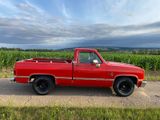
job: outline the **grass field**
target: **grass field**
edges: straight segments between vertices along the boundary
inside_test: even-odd
[[[156,71],[160,70],[160,55],[143,55],[128,53],[121,53],[115,52],[117,53],[111,52],[101,52],[101,54],[105,60],[115,61],[120,62],[126,63],[133,64],[137,66],[139,66],[145,69],[145,70]],[[0,50],[0,68],[12,68],[15,63],[17,58],[20,60],[25,59],[27,59],[35,57],[40,57],[57,58],[66,58],[73,59],[73,52],[66,51],[56,52],[37,52],[31,51],[33,52],[25,51],[10,51]]]
[[[105,60],[120,62],[132,64],[139,66],[145,69],[146,71],[146,79],[149,80],[160,80],[160,59],[160,55],[156,55],[146,54],[147,55],[141,54],[137,54],[125,52],[124,53],[120,52],[101,52],[101,54]],[[21,51],[13,50],[15,51],[7,50],[0,50],[0,77],[3,78],[12,77],[12,70],[14,65],[16,61],[16,59],[22,60],[23,59],[27,59],[35,57],[56,58],[66,58],[73,59],[73,52],[69,51],[53,52],[46,52],[28,51]]]
[[[155,108],[149,109],[142,109],[124,108],[126,109],[118,108],[77,108],[57,107],[0,107],[0,120],[159,120],[160,116],[160,109],[153,109]]]

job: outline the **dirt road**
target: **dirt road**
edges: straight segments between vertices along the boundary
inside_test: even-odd
[[[77,106],[82,107],[86,106],[101,107],[137,107],[141,108],[156,107],[160,107],[160,82],[148,82],[148,84],[144,87],[146,88],[136,88],[134,93],[131,96],[127,97],[118,97],[112,94],[112,90],[109,88],[85,88],[65,87],[56,87],[50,95],[43,96],[39,96],[34,93],[32,89],[31,85],[23,84],[12,83],[7,79],[0,79],[0,105],[7,106],[52,106],[56,105],[67,106]]]

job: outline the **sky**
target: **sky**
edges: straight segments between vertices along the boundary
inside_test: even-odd
[[[127,47],[150,48],[160,48],[160,0],[0,0],[0,47],[13,47],[25,49],[30,49],[34,48],[45,49],[47,48],[52,49],[57,49],[75,47],[106,47]]]

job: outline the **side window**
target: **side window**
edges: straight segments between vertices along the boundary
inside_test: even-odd
[[[92,63],[94,59],[95,61],[95,59],[99,61],[98,62],[100,65],[102,62],[98,56],[96,55],[98,54],[92,53],[91,52]]]
[[[89,56],[90,58],[90,53],[88,52],[80,52],[79,55],[79,62],[82,63],[90,63]]]
[[[79,55],[79,62],[82,63],[92,63],[94,59],[98,60],[98,61],[101,65],[102,62],[98,56],[96,56],[98,55],[93,52],[80,52]]]

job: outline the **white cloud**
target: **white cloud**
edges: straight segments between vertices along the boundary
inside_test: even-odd
[[[66,4],[62,4],[62,12],[65,17],[70,19],[71,17],[65,5]]]
[[[124,36],[130,36],[137,35],[150,34],[155,34],[153,33],[158,34],[156,33],[160,32],[160,28],[156,29],[158,28],[143,29],[139,29],[135,30],[133,29],[132,31],[132,29],[128,31],[124,30],[123,31],[123,27],[121,30],[116,30],[111,33],[112,38],[113,37],[114,37],[118,36],[116,37]]]
[[[159,34],[160,32],[160,23],[141,25],[133,26],[135,25],[125,26],[116,26],[105,24],[88,24],[84,25],[78,24],[65,24],[67,20],[70,20],[72,16],[71,15],[68,9],[63,3],[62,8],[62,12],[63,14],[67,19],[56,18],[50,15],[45,11],[39,7],[27,1],[16,4],[11,3],[10,1],[3,3],[0,0],[0,8],[2,4],[2,6],[6,6],[7,9],[14,11],[14,16],[10,17],[0,17],[0,35],[1,37],[0,42],[4,45],[9,44],[14,44],[12,45],[19,44],[20,46],[23,44],[27,46],[35,45],[37,44],[41,46],[41,45],[48,44],[56,46],[63,46],[78,45],[81,43],[85,43],[85,41],[87,41],[87,43],[82,45],[88,45],[96,42],[103,45],[106,42],[113,38],[117,38],[117,41],[122,38],[125,37],[144,35],[149,35],[151,36],[155,34]],[[114,4],[113,8],[115,9],[110,12],[114,13],[118,12],[122,10],[126,3],[126,0],[121,1],[123,2],[118,2]],[[99,42],[100,39],[103,39],[103,41]],[[3,45],[2,44],[0,44],[1,47]]]
[[[137,26],[110,26],[106,24],[102,24],[84,25],[83,26],[79,25],[68,26],[60,24],[58,21],[53,23],[45,24],[37,23],[39,24],[26,24],[26,21],[23,19],[13,19],[1,18],[0,21],[0,34],[1,38],[0,42],[2,43],[23,44],[31,44],[29,43],[36,44],[53,44],[55,45],[75,43],[75,44],[81,41],[88,40],[109,39],[110,37],[114,38],[115,37],[133,36],[134,35],[156,34],[160,32],[160,27],[157,27],[159,23]]]
[[[8,0],[3,1],[5,0],[0,0],[0,6],[6,7],[8,9],[15,9],[15,6],[13,5],[12,1]]]
[[[123,11],[124,8],[126,8],[126,4],[128,3],[128,0],[118,0],[114,2],[111,6],[110,12],[111,14],[115,14]]]

